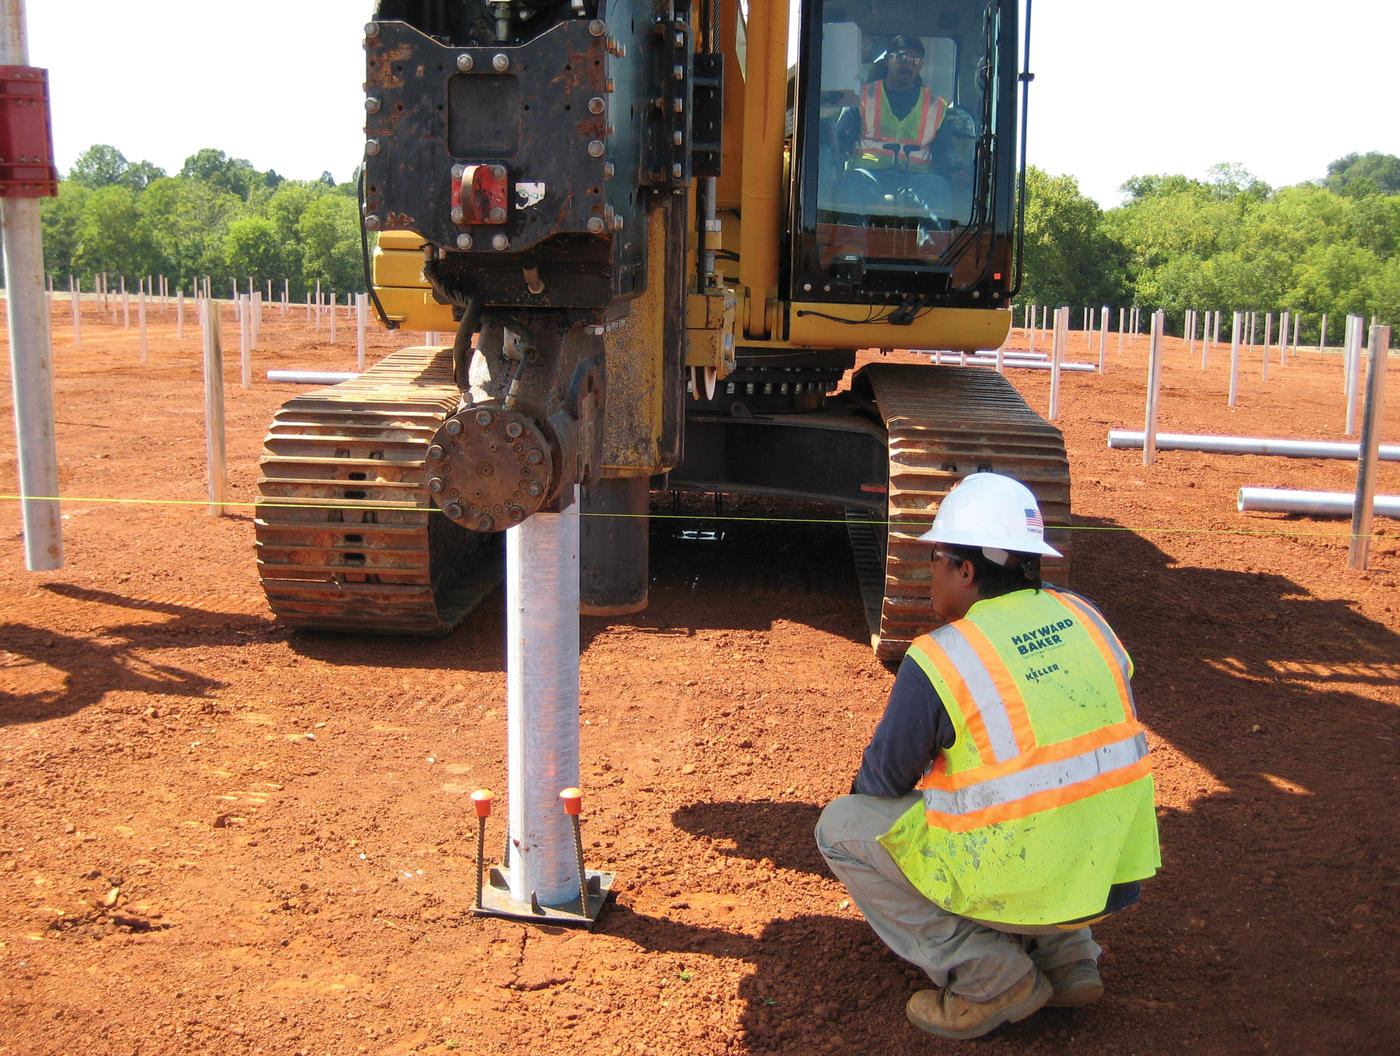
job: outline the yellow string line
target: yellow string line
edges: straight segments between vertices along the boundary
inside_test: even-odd
[[[364,512],[416,512],[441,513],[436,507],[355,505],[348,506],[333,502],[297,502],[185,500],[126,498],[28,496],[31,501],[48,501],[72,504],[164,505],[169,506],[220,506],[226,508],[258,508],[341,510]],[[1353,538],[1351,531],[1276,531],[1253,529],[1213,529],[1138,527],[1117,525],[1077,525],[1067,526],[1050,524],[1050,528],[1062,531],[1087,532],[1126,532],[1140,534],[1224,535],[1229,536],[1302,538]],[[757,517],[694,512],[677,514],[663,513],[630,514],[579,512],[581,517],[773,524],[816,525],[847,525],[847,518],[791,517]],[[906,518],[896,523],[905,526],[932,525],[932,520]],[[0,501],[23,501],[26,496],[0,493]],[[888,527],[895,522],[872,518],[864,523]],[[1367,539],[1387,539],[1392,536],[1374,530]]]

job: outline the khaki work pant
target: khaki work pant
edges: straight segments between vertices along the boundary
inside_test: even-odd
[[[1034,965],[1043,971],[1088,958],[1096,961],[1101,951],[1088,927],[1066,930],[1050,926],[1017,929],[960,917],[931,902],[908,881],[878,840],[920,797],[918,791],[897,799],[856,795],[842,796],[826,806],[815,830],[817,845],[832,871],[843,884],[877,935],[894,953],[923,970],[938,989],[948,988],[973,1000],[988,1000],[1006,992]]]

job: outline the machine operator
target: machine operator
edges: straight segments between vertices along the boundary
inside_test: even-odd
[[[934,985],[909,999],[906,1016],[921,1030],[953,1040],[978,1037],[1047,1006],[1076,1007],[1096,1001],[1104,992],[1089,924],[1138,901],[1140,882],[1160,868],[1152,774],[1130,687],[1132,661],[1100,612],[1083,597],[1041,585],[1040,558],[1059,555],[1045,540],[1039,506],[1029,489],[1008,476],[979,472],[963,479],[942,501],[932,529],[919,538],[933,545],[930,589],[935,612],[946,623],[911,644],[850,792],[827,805],[815,830],[819,849],[877,934],[895,953],[924,970]]]
[[[971,117],[944,98],[935,95],[924,85],[921,75],[926,49],[918,35],[896,35],[875,65],[883,74],[862,87],[859,106],[846,108],[837,119],[836,136],[848,154],[842,197],[878,215],[890,203],[930,217],[967,221],[971,197],[971,149],[976,133]]]

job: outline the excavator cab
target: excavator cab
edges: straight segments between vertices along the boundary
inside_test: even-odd
[[[788,286],[792,300],[872,305],[880,314],[911,313],[930,306],[987,307],[1003,305],[1011,289],[1015,180],[1016,3],[1005,0],[813,0],[802,5],[794,70],[794,192],[791,199],[792,256]]]

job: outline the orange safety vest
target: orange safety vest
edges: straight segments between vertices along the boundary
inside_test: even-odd
[[[913,171],[927,171],[932,163],[929,145],[938,131],[949,106],[947,99],[932,96],[927,88],[920,87],[920,100],[904,118],[896,118],[885,95],[883,79],[863,86],[861,96],[862,133],[855,150],[861,167],[875,169],[905,167]],[[918,148],[906,152],[905,147]]]

